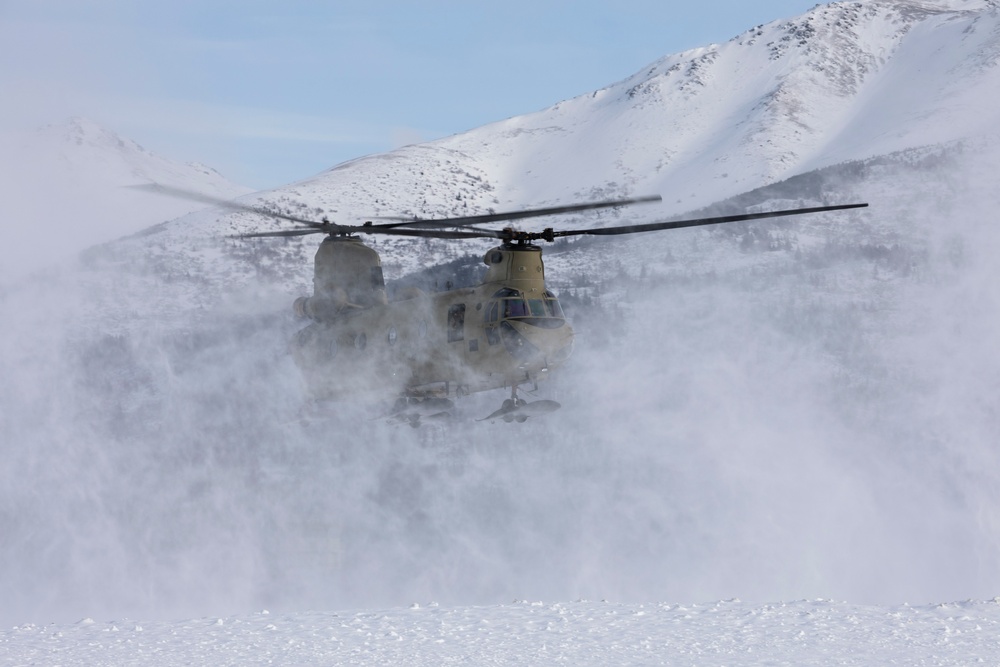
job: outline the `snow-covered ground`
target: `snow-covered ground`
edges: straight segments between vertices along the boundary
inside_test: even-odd
[[[1000,599],[921,606],[865,606],[825,600],[807,600],[774,604],[754,604],[733,600],[702,604],[622,604],[584,601],[551,603],[521,601],[486,607],[444,607],[433,604],[358,612],[257,613],[231,617],[170,621],[120,620],[102,623],[86,618],[72,625],[25,625],[0,632],[0,657],[7,665],[58,665],[65,667],[148,665],[406,665],[691,665],[700,667],[718,665],[953,665],[994,664],[1000,652]]]

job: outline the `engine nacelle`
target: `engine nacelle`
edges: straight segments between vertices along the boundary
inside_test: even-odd
[[[312,319],[316,321],[330,321],[343,313],[347,309],[362,309],[387,303],[381,264],[378,253],[364,244],[357,237],[345,236],[328,236],[316,252],[314,264],[314,294],[310,297],[300,297],[292,304],[296,317]]]
[[[293,312],[297,318],[306,318],[321,322],[330,321],[342,313],[345,309],[351,307],[357,308],[361,307],[348,301],[347,293],[343,288],[334,288],[323,296],[299,297],[293,303]]]

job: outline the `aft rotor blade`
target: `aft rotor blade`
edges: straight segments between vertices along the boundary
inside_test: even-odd
[[[577,235],[596,235],[601,236],[630,234],[643,232],[692,227],[761,219],[867,207],[868,203],[855,203],[849,204],[773,211],[735,215],[642,224],[602,228],[577,230],[554,231],[550,234],[553,238]]]
[[[661,196],[657,195],[617,200],[611,200],[525,210],[501,213],[434,219],[416,219],[405,222],[382,224],[377,226],[384,229],[405,227],[430,229],[441,227],[454,227],[523,219],[533,217],[562,214],[643,203],[649,203],[662,201]]]
[[[335,226],[331,225],[328,229],[304,229],[284,230],[269,232],[261,232],[233,235],[233,238],[295,237],[317,233],[340,234],[369,234],[385,236],[400,236],[424,238],[451,239],[502,238],[507,238],[503,232],[488,230],[462,231],[456,230],[392,229],[381,229],[373,225],[357,226]]]
[[[330,224],[301,218],[283,213],[271,211],[259,206],[253,206],[197,192],[171,186],[167,186],[157,183],[123,186],[131,189],[155,193],[176,198],[204,203],[236,211],[247,212],[265,216],[287,220],[308,226],[321,231],[328,231]]]
[[[233,238],[253,238],[276,237],[293,237],[319,233],[324,233],[325,230],[319,229],[297,229],[293,230],[285,230],[270,232],[266,232],[250,233],[233,235]]]

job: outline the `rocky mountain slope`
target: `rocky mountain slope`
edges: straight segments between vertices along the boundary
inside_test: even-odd
[[[305,181],[243,199],[247,203],[264,202],[292,213],[353,223],[375,215],[445,216],[598,198],[657,193],[664,197],[664,205],[566,220],[542,221],[536,224],[587,225],[622,219],[659,219],[691,211],[814,169],[982,136],[992,132],[1000,112],[1000,19],[993,0],[935,1],[889,0],[824,4],[799,17],[754,28],[727,42],[668,56],[619,83],[532,114],[516,117],[442,140],[354,160]],[[223,235],[280,228],[282,224],[253,216],[211,210],[151,230],[147,236],[102,250],[128,262],[161,267],[166,276],[197,274],[204,288],[231,289],[263,276],[273,276],[293,294],[309,288],[313,238],[234,244]],[[467,253],[482,254],[489,242],[462,245],[378,239],[388,276],[397,278],[417,268]],[[665,235],[644,242],[671,243]]]

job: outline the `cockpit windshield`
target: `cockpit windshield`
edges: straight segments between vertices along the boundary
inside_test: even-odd
[[[511,319],[521,321],[530,325],[546,328],[556,328],[564,324],[565,317],[562,309],[555,295],[547,290],[541,298],[525,298],[524,294],[517,290],[509,288],[504,288],[493,295],[493,300],[487,312],[487,321],[492,322]]]

